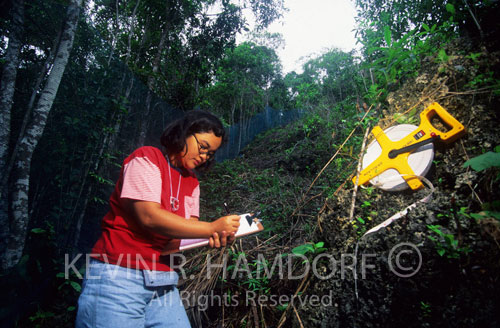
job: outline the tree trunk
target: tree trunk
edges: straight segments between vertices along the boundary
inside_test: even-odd
[[[156,73],[158,72],[159,66],[161,60],[162,54],[166,44],[168,33],[168,25],[166,25],[162,32],[162,34],[156,55],[153,64],[152,70],[153,74],[149,76],[147,85],[149,89],[147,94],[144,115],[143,113],[142,117],[139,134],[138,145],[140,146],[144,145],[149,124],[151,107],[151,101],[153,96],[153,92],[154,82],[156,78]]]
[[[7,246],[2,257],[2,269],[7,269],[17,264],[21,257],[24,248],[29,218],[28,207],[28,202],[30,175],[30,169],[33,153],[43,133],[49,113],[55,98],[61,80],[68,61],[74,38],[77,26],[80,8],[82,0],[71,0],[70,5],[68,6],[66,19],[52,69],[49,74],[46,84],[41,94],[33,114],[33,118],[28,127],[21,143],[16,162],[16,171],[12,197],[12,222],[10,226],[10,233]]]
[[[241,93],[240,97],[240,101],[239,105],[240,109],[239,124],[239,132],[238,145],[238,149],[237,153],[238,155],[241,150],[242,137],[243,125],[243,93]]]
[[[54,41],[53,46],[43,65],[42,69],[39,73],[38,77],[36,81],[26,110],[24,116],[18,135],[16,142],[13,148],[8,161],[2,182],[2,183],[6,183],[9,176],[13,167],[15,159],[16,159],[18,150],[25,132],[27,125],[30,120],[34,105],[42,83],[48,72],[52,66],[54,58],[54,53],[57,48],[61,35],[60,36],[60,32],[58,36]]]
[[[234,113],[235,115],[236,105],[236,101],[234,98],[231,106],[231,119],[229,123],[230,125],[234,125],[235,124]]]
[[[1,249],[5,249],[5,242],[9,233],[8,200],[8,176],[6,172],[10,137],[11,113],[12,106],[19,59],[19,54],[22,43],[22,37],[24,30],[24,0],[13,0],[11,32],[9,35],[9,41],[4,60],[5,62],[0,84],[0,181],[0,228],[0,243]]]

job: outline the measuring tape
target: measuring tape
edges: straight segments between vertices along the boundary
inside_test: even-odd
[[[375,126],[371,131],[375,139],[368,147],[363,159],[362,168],[358,180],[358,185],[363,185],[369,182],[384,190],[396,191],[405,189],[409,187],[414,190],[424,187],[418,176],[424,176],[428,171],[433,161],[433,142],[439,140],[449,144],[465,134],[465,127],[435,101],[420,114],[420,126],[407,124],[397,125],[383,131],[379,126]],[[445,132],[439,130],[432,125],[431,121],[437,115],[450,129]],[[399,174],[399,180],[393,178]],[[352,181],[356,184],[356,176]]]

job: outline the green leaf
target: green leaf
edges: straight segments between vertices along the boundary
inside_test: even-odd
[[[451,3],[447,3],[449,4],[446,4],[446,10],[454,16],[456,12],[455,9],[455,8]]]
[[[322,248],[324,246],[324,242],[319,242],[315,244],[315,248]]]
[[[485,218],[486,217],[479,213],[471,213],[470,216],[475,219],[478,220]]]
[[[389,27],[390,26],[385,26],[384,31],[384,38],[386,43],[388,47],[391,47],[392,35],[392,33]]]
[[[500,212],[486,211],[481,211],[483,212],[475,213],[471,213],[470,216],[475,219],[479,220],[484,219],[490,217],[494,218],[500,221]]]
[[[432,231],[440,235],[443,235],[443,233],[440,229],[440,226],[438,225],[427,225],[428,228]]]
[[[292,249],[292,253],[298,255],[304,255],[308,253],[309,252],[314,252],[314,248],[313,245],[309,244],[306,244],[295,247],[296,248]]]
[[[440,256],[443,256],[446,252],[446,250],[442,249],[438,249],[437,251]]]
[[[288,303],[284,303],[286,304],[276,306],[276,308],[280,311],[285,311],[287,309],[288,305]]]
[[[70,283],[74,290],[78,292],[79,293],[81,292],[81,288],[80,284],[76,283],[78,282],[71,281]]]
[[[445,240],[448,244],[453,245],[455,240],[454,241],[454,236],[450,234],[445,234],[444,236]]]
[[[473,158],[465,162],[463,166],[465,168],[469,166],[471,166],[474,170],[478,172],[487,169],[491,167],[500,167],[500,153],[492,152],[490,151],[488,152]]]
[[[34,228],[30,231],[36,234],[41,234],[46,233],[46,230],[41,228]]]
[[[438,53],[438,57],[439,61],[443,63],[448,61],[449,60],[449,56],[446,53],[444,49],[440,49]]]

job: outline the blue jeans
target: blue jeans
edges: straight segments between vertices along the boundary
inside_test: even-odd
[[[80,297],[78,301],[78,310],[76,322],[76,328],[90,327],[94,328],[103,327],[137,328],[142,327],[191,327],[177,288],[178,275],[175,271],[168,272],[137,270],[114,265],[91,259]]]

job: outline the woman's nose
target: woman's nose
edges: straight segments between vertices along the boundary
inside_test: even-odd
[[[204,162],[206,162],[208,159],[208,154],[204,153],[200,153],[199,155],[201,160]]]

